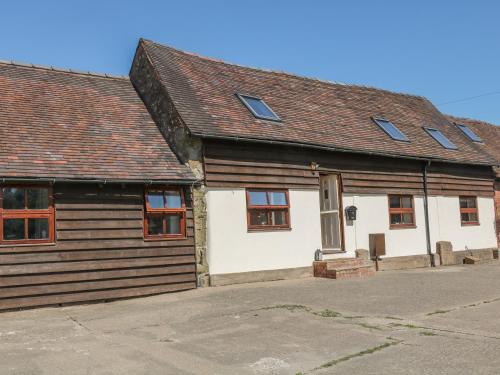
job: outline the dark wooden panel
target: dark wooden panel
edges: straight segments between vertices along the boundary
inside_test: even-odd
[[[355,194],[387,194],[393,193],[424,195],[423,172],[424,162],[420,161],[345,153],[312,150],[272,145],[259,145],[240,142],[236,143],[216,141],[210,141],[205,144],[204,156],[207,186],[234,188],[252,187],[281,188],[318,188],[317,173],[337,173],[341,174],[343,192]],[[486,166],[469,166],[439,163],[432,163],[428,171],[429,192],[433,195],[459,195],[465,191],[472,195],[485,196],[492,196],[493,170]],[[318,165],[318,172],[311,171],[311,161]]]
[[[195,287],[196,273],[194,241],[194,224],[192,207],[187,207],[186,239],[151,241],[143,239],[143,187],[138,185],[123,186],[111,185],[100,186],[91,184],[54,184],[54,201],[56,212],[56,243],[36,246],[0,246],[0,309],[6,309],[65,303],[82,302],[106,299],[124,298],[187,289]]]
[[[172,284],[151,286],[128,288],[109,290],[94,291],[90,292],[79,292],[56,295],[48,295],[31,297],[9,298],[0,300],[0,310],[40,306],[45,306],[57,304],[61,304],[96,301],[111,299],[126,298],[151,295],[169,292],[191,289],[197,287],[194,281],[188,282]]]
[[[61,283],[90,280],[98,280],[133,277],[139,277],[155,275],[174,274],[188,273],[194,276],[195,268],[195,264],[188,264],[186,265],[172,265],[167,268],[163,266],[159,267],[135,268],[131,269],[109,270],[98,271],[76,272],[52,274],[25,275],[19,276],[4,276],[0,277],[0,287],[10,286],[33,285],[52,283]]]
[[[54,294],[63,293],[71,293],[83,291],[111,289],[151,285],[157,285],[184,282],[194,282],[195,278],[193,273],[188,274],[166,275],[120,279],[103,280],[69,283],[48,284],[33,286],[34,285],[27,286],[4,288],[0,288],[0,304],[2,298]]]

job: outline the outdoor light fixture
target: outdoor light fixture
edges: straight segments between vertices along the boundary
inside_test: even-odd
[[[345,209],[347,220],[352,221],[356,220],[357,211],[357,207],[353,206],[349,206]]]

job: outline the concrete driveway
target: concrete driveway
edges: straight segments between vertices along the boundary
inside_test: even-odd
[[[489,264],[379,273],[374,278],[338,281],[314,278],[213,288],[103,304],[42,309],[0,314],[0,374],[232,374],[500,374],[500,263],[496,261]]]

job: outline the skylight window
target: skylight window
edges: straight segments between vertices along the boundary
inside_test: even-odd
[[[456,150],[457,146],[450,141],[447,137],[438,130],[433,128],[424,128],[426,132],[430,135],[440,144],[445,148],[448,149]]]
[[[395,140],[409,142],[409,139],[392,123],[391,122],[384,119],[374,118],[374,120],[381,129],[388,134],[391,138]]]
[[[456,124],[457,127],[469,138],[473,141],[476,142],[482,142],[482,139],[477,135],[468,127],[462,124]]]
[[[249,95],[236,94],[237,96],[256,118],[264,119],[268,120],[277,121],[281,121],[277,114],[261,99],[256,97],[248,96]]]

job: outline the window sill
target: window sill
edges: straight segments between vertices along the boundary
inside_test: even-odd
[[[167,241],[178,240],[185,240],[189,238],[185,236],[178,236],[176,237],[163,237],[147,238],[143,238],[144,241],[147,242]]]
[[[462,226],[480,226],[480,223],[478,222],[474,222],[466,223],[462,222],[461,225]]]
[[[38,242],[34,243],[10,243],[12,244],[5,243],[1,243],[0,245],[0,249],[2,248],[21,247],[31,247],[50,246],[55,246],[56,244],[56,242]]]
[[[247,231],[248,233],[257,232],[274,232],[287,231],[291,231],[292,229],[291,227],[285,228],[273,228],[268,227],[264,228],[248,228]]]
[[[322,254],[330,255],[331,254],[344,254],[347,252],[344,250],[322,250]]]
[[[415,229],[418,227],[415,225],[390,225],[389,229],[392,230],[409,229]]]

